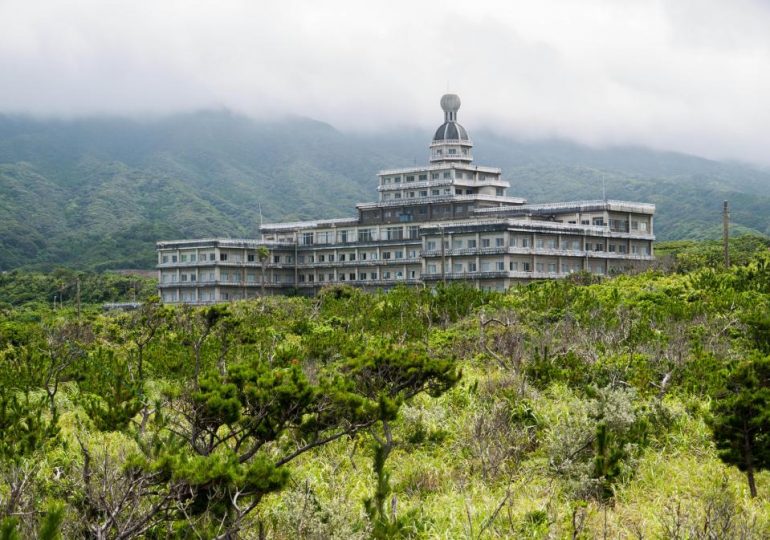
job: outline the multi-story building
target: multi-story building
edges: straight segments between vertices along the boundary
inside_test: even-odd
[[[437,130],[430,145],[429,165],[380,171],[377,202],[357,204],[357,216],[348,218],[262,225],[260,240],[222,238],[157,242],[159,283],[162,299],[168,303],[207,303],[234,300],[266,294],[297,292],[311,295],[326,285],[340,283],[369,288],[388,288],[401,283],[414,285],[461,280],[486,288],[502,290],[516,283],[535,279],[558,278],[580,270],[605,275],[641,266],[653,260],[653,204],[605,200],[528,205],[525,199],[507,196],[509,185],[498,168],[473,165],[471,138],[457,120],[460,98],[449,93],[440,99],[446,120]]]

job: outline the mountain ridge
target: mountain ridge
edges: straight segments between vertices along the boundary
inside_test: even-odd
[[[298,117],[277,121],[259,121],[222,109],[143,120],[116,118],[46,120],[0,115],[0,271],[16,268],[49,269],[58,266],[98,269],[134,267],[147,268],[154,264],[154,241],[166,239],[208,236],[256,237],[261,214],[265,222],[355,216],[355,203],[376,200],[376,171],[427,162],[430,132],[411,127],[377,134],[345,133],[324,122]],[[604,180],[607,197],[656,203],[656,233],[660,239],[705,238],[719,235],[721,200],[730,199],[736,229],[770,235],[770,172],[746,165],[636,147],[592,148],[563,140],[525,141],[470,127],[476,163],[500,167],[511,184],[509,194],[537,202],[601,198]]]

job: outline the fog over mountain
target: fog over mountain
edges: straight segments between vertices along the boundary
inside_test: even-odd
[[[321,120],[348,132],[381,133],[404,125],[427,131],[438,121],[437,99],[448,89],[461,95],[464,104],[459,116],[476,132],[483,128],[520,139],[566,139],[598,147],[632,145],[770,165],[767,129],[770,119],[770,3],[762,0],[649,2],[638,0],[592,0],[408,2],[404,0],[376,4],[346,0],[265,2],[226,0],[220,2],[53,0],[5,0],[0,3],[0,112],[71,118],[104,114],[144,117],[222,107],[265,121],[293,115]]]

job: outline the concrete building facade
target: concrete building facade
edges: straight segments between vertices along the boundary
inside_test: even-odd
[[[358,204],[356,217],[261,225],[261,240],[220,238],[157,242],[159,289],[163,302],[201,304],[229,301],[262,295],[294,292],[312,294],[329,284],[345,284],[372,289],[387,288],[400,284],[429,286],[454,280],[468,281],[479,287],[503,290],[518,282],[563,277],[579,270],[605,275],[643,266],[654,259],[653,204],[608,200],[582,201],[546,204],[528,204],[525,199],[508,196],[509,182],[503,179],[501,169],[473,164],[472,142],[466,130],[456,121],[461,99],[451,93],[440,98],[445,122],[438,128],[430,145],[429,163],[424,166],[386,170],[378,174],[378,201]]]

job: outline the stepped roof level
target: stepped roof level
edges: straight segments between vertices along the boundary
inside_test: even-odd
[[[430,159],[431,163],[446,162],[469,162],[473,161],[471,149],[473,145],[465,128],[457,122],[457,113],[461,105],[461,99],[455,94],[444,94],[439,102],[444,112],[444,123],[437,129],[430,146],[431,154]]]

